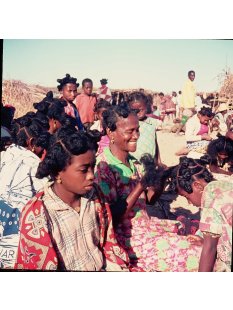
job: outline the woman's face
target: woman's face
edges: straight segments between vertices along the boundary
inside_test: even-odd
[[[119,117],[117,122],[116,123],[116,130],[110,133],[110,140],[114,139],[114,144],[122,151],[131,152],[135,152],[137,147],[137,141],[139,137],[139,123],[137,115],[133,114],[129,114],[128,118]]]
[[[64,190],[70,193],[79,195],[83,195],[90,191],[93,187],[94,179],[95,154],[95,152],[89,149],[86,153],[76,156],[72,156],[70,165],[69,165],[62,171],[57,175],[61,178],[61,182],[60,186],[62,186]]]
[[[130,105],[131,109],[139,111],[137,113],[137,115],[139,120],[143,120],[146,116],[147,110],[146,104],[142,101],[137,101],[135,102],[131,102]]]
[[[211,120],[211,117],[205,116],[207,115],[204,116],[199,113],[198,116],[201,124],[206,125],[208,125],[210,120]]]

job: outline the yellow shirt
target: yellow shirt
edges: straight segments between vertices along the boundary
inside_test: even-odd
[[[194,85],[194,84],[189,78],[184,85],[182,92],[181,103],[181,107],[183,107],[185,109],[190,109],[195,107],[195,97],[196,91]]]

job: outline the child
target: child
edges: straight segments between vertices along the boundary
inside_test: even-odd
[[[37,178],[50,177],[51,182],[44,186],[43,191],[36,194],[33,198],[24,208],[21,218],[20,240],[16,268],[20,269],[43,270],[97,271],[104,270],[127,270],[126,264],[127,256],[124,250],[120,248],[116,241],[112,225],[111,213],[108,204],[104,202],[102,195],[94,181],[94,174],[96,142],[90,134],[82,131],[68,130],[60,128],[52,140],[44,161],[40,163],[37,173]]]
[[[108,146],[110,141],[108,137],[103,131],[103,127],[102,123],[103,119],[102,115],[103,111],[107,110],[111,105],[109,102],[103,99],[100,99],[95,106],[94,109],[95,114],[97,119],[91,127],[90,129],[93,130],[97,130],[103,134],[98,144],[99,146],[96,155],[97,156],[102,153],[104,148]]]
[[[76,99],[75,103],[78,111],[80,115],[81,120],[86,130],[90,129],[90,128],[94,122],[94,112],[93,110],[95,105],[97,101],[96,96],[92,93],[93,87],[93,83],[91,79],[87,78],[82,81],[82,85],[83,93],[77,96]]]
[[[80,116],[74,103],[73,102],[75,99],[77,95],[77,88],[79,87],[79,83],[76,83],[77,79],[73,77],[70,76],[70,74],[66,74],[66,76],[62,79],[57,79],[58,84],[57,88],[61,94],[60,100],[61,99],[65,101],[66,101],[67,105],[65,108],[65,113],[70,116],[76,119],[77,126],[79,130],[83,130],[83,125],[80,119]]]
[[[159,164],[161,164],[160,154],[158,145],[157,140],[156,130],[158,125],[157,120],[146,116],[147,110],[147,97],[141,92],[133,92],[129,98],[129,103],[131,110],[136,111],[139,120],[140,132],[140,136],[137,142],[137,148],[135,152],[130,154],[138,160],[140,160],[141,156],[145,153],[149,153],[155,160]]]

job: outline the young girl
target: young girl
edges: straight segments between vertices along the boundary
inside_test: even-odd
[[[20,240],[16,268],[21,269],[94,271],[107,270],[126,270],[127,255],[118,245],[114,236],[111,214],[109,207],[104,201],[102,195],[94,181],[95,151],[97,146],[90,134],[80,131],[72,131],[61,128],[54,137],[44,161],[40,163],[37,173],[37,178],[50,177],[51,182],[26,205],[22,213],[21,219]]]
[[[140,134],[139,138],[137,142],[137,146],[136,151],[130,154],[138,160],[141,158],[144,153],[149,153],[153,157],[158,164],[161,164],[160,154],[157,139],[156,131],[158,124],[156,119],[150,118],[146,116],[148,108],[147,107],[147,98],[144,93],[139,92],[135,92],[130,95],[129,99],[129,103],[131,110],[136,111],[138,116],[140,129],[139,130]]]
[[[233,191],[233,183],[231,178],[228,182],[222,181],[213,181],[213,176],[204,165],[209,163],[203,159],[199,160],[184,157],[180,159],[180,163],[173,172],[173,176],[171,179],[171,186],[177,190],[179,194],[185,197],[194,205],[201,208],[200,230],[202,234],[202,237],[196,236],[190,236],[189,239],[193,244],[198,243],[203,243],[203,246],[200,258],[199,267],[199,271],[231,271],[232,241],[232,223],[233,205],[232,201]]]
[[[101,133],[103,134],[98,144],[99,146],[96,155],[97,156],[102,153],[104,148],[108,146],[109,146],[109,139],[107,135],[103,133],[103,123],[102,125],[103,120],[102,113],[110,107],[111,107],[111,104],[107,101],[103,99],[100,99],[95,106],[94,109],[95,114],[97,119],[91,127],[90,129],[93,130],[97,130]]]

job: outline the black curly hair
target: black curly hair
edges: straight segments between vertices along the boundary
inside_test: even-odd
[[[211,108],[209,107],[202,107],[198,112],[198,114],[201,114],[202,116],[206,116],[210,118],[214,117],[215,114],[213,113]]]
[[[165,172],[165,168],[156,164],[154,158],[151,154],[147,153],[144,153],[140,159],[140,161],[144,168],[144,175],[142,179],[142,183],[144,187],[148,187],[152,186],[156,189],[159,194],[161,194],[165,186],[165,182],[166,182],[168,176],[166,170]]]
[[[53,97],[53,92],[51,91],[47,93],[45,98],[41,101],[33,104],[34,107],[37,111],[35,115],[35,118],[39,119],[44,125],[45,128],[46,126],[46,121],[47,123],[47,131],[49,128],[49,119],[53,119],[58,121],[62,124],[64,120],[65,112],[64,107],[68,105],[67,104],[66,101],[60,99],[54,98]]]
[[[111,103],[101,98],[101,99],[98,100],[93,109],[94,112],[98,112],[99,110],[105,108],[103,109],[107,109],[111,107],[112,106]]]
[[[75,156],[83,154],[90,150],[96,151],[98,147],[97,143],[100,139],[100,135],[97,134],[90,131],[88,132],[78,131],[69,127],[69,128],[61,127],[53,136],[50,140],[50,144],[48,150],[44,159],[39,165],[36,175],[36,177],[40,179],[49,176],[54,181],[59,172],[63,170],[70,164],[72,156],[75,155]]]
[[[77,88],[79,87],[79,83],[76,83],[77,79],[78,78],[71,77],[70,74],[66,74],[66,76],[65,77],[61,79],[57,79],[57,81],[60,85],[57,86],[57,89],[60,91],[62,91],[63,87],[67,84],[74,84],[78,87]]]
[[[128,102],[130,105],[135,102],[143,102],[145,104],[147,111],[147,113],[151,113],[152,112],[151,109],[151,105],[149,99],[148,101],[148,96],[147,96],[142,92],[137,91],[135,92],[134,92],[129,95]]]
[[[115,131],[117,127],[116,128],[116,123],[118,120],[118,118],[127,118],[130,114],[134,114],[136,115],[130,108],[128,104],[129,103],[123,102],[116,106],[112,106],[108,109],[104,111],[103,112],[102,117],[103,115],[103,127],[105,134],[106,132],[107,127],[108,128],[112,131]]]
[[[47,149],[49,143],[50,135],[41,125],[38,120],[28,116],[29,115],[24,115],[26,116],[21,117],[19,121],[15,121],[12,127],[12,133],[15,144],[26,148],[30,145],[28,145],[28,140],[32,139],[34,147],[35,146],[40,147],[43,149]]]
[[[227,153],[229,157],[233,154],[233,141],[230,139],[224,136],[219,136],[218,138],[210,142],[207,148],[207,153],[209,156],[211,160],[211,164],[217,164],[217,161],[218,153],[222,152],[226,152]]]
[[[87,78],[86,78],[82,81],[82,85],[84,88],[85,83],[91,83],[93,86],[93,81],[91,79]]]
[[[177,166],[170,168],[169,191],[178,192],[178,187],[179,187],[185,191],[190,194],[193,192],[192,187],[192,183],[197,179],[203,179],[208,183],[212,181],[213,180],[213,176],[206,167],[210,162],[210,160],[209,156],[204,156],[203,155],[201,159],[193,159],[185,156],[180,158],[180,162]]]

